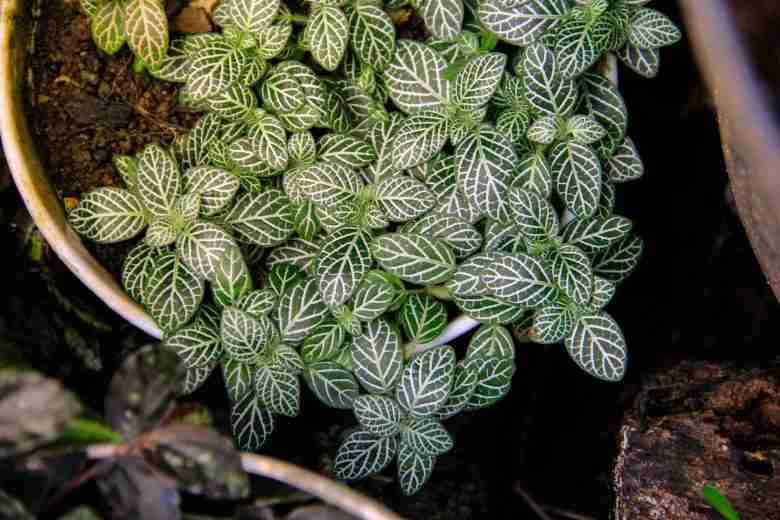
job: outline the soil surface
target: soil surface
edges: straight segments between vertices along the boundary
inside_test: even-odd
[[[647,374],[673,366],[681,359],[727,359],[738,364],[760,364],[777,355],[776,342],[780,329],[780,308],[769,290],[730,202],[716,124],[686,41],[663,51],[660,77],[648,81],[621,67],[621,87],[631,115],[629,131],[646,163],[646,178],[618,189],[618,213],[633,219],[646,244],[641,268],[622,286],[608,309],[623,327],[631,355],[627,377],[622,384],[602,383],[579,371],[560,346],[519,345],[517,371],[511,394],[494,407],[447,421],[457,446],[439,460],[429,483],[416,497],[402,498],[390,474],[360,483],[359,488],[412,519],[537,518],[528,501],[580,514],[582,518],[607,519],[615,501],[611,483],[621,421]],[[193,115],[177,109],[175,88],[132,73],[127,50],[109,58],[95,51],[84,16],[59,0],[47,1],[33,73],[33,120],[52,179],[63,197],[76,196],[92,187],[120,183],[110,163],[111,154],[137,151],[144,143],[168,140],[193,123]],[[24,349],[26,358],[34,367],[61,378],[95,410],[100,410],[109,379],[123,353],[149,339],[116,318],[66,271],[45,246],[39,244],[14,190],[0,191],[3,222],[2,244],[15,244],[9,255],[14,266],[0,305],[0,337]],[[279,421],[266,453],[319,470],[329,467],[342,428],[354,424],[351,414],[323,408],[306,391],[300,419]],[[227,425],[227,401],[218,375],[190,398],[209,407],[220,427]],[[185,507],[195,505],[199,512],[225,513],[225,504],[204,504],[187,497]],[[122,250],[97,248],[100,260],[114,259],[113,270]],[[659,1],[657,7],[682,25],[674,4]],[[275,488],[258,481],[258,493],[271,494]],[[95,501],[87,487],[80,498]],[[551,519],[565,518],[547,509]]]

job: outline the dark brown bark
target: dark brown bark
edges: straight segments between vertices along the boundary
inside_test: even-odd
[[[780,460],[780,368],[779,364],[757,368],[744,368],[712,362],[685,362],[648,378],[633,407],[625,416],[619,438],[619,453],[614,473],[614,481],[617,501],[615,515],[618,520],[650,519],[680,520],[699,520],[720,518],[701,497],[702,486],[711,484],[730,500],[743,519],[780,520]]]

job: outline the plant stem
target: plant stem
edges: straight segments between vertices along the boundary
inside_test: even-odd
[[[287,20],[292,23],[301,25],[305,25],[308,23],[309,17],[306,15],[295,14],[291,14],[287,16]]]
[[[417,289],[408,290],[407,293],[412,294],[427,294],[436,298],[440,300],[447,301],[452,301],[452,295],[450,291],[447,287],[443,286],[432,286],[430,287],[425,287]]]

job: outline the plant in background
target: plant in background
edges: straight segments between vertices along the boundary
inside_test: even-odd
[[[169,38],[168,20],[162,0],[81,0],[82,9],[91,18],[91,30],[93,41],[103,51],[109,54],[116,54],[126,42],[136,57],[135,69],[140,70],[149,67],[156,67],[162,62],[168,52]]]
[[[627,132],[628,115],[622,96],[602,71],[604,57],[616,52],[647,75],[658,67],[648,64],[659,48],[680,38],[675,26],[640,0],[528,0],[512,3],[483,0],[476,15],[457,2],[430,0],[416,4],[434,38],[426,42],[398,39],[382,4],[360,0],[345,3],[313,2],[308,15],[294,14],[274,0],[227,0],[214,15],[223,32],[184,37],[153,72],[161,78],[183,82],[182,99],[207,113],[171,150],[183,167],[184,190],[173,189],[163,173],[142,187],[126,172],[129,190],[109,189],[111,197],[136,198],[134,203],[95,204],[89,193],[70,217],[79,231],[91,238],[129,238],[149,222],[149,201],[168,200],[158,218],[171,214],[175,197],[209,200],[211,191],[185,187],[193,172],[207,171],[231,186],[212,213],[197,212],[183,225],[181,217],[164,217],[176,246],[142,243],[127,257],[123,279],[129,293],[148,307],[165,332],[165,344],[177,351],[188,368],[186,390],[193,391],[220,365],[232,405],[233,430],[239,445],[257,450],[273,429],[275,415],[296,416],[300,407],[300,379],[326,406],[353,410],[360,425],[346,436],[334,462],[334,472],[343,479],[363,478],[397,460],[398,479],[405,494],[417,491],[430,475],[436,458],[454,443],[440,422],[456,414],[494,404],[509,391],[514,370],[514,340],[564,344],[571,358],[585,371],[608,382],[622,379],[627,365],[626,343],[617,322],[604,310],[619,284],[637,266],[643,246],[629,219],[614,214],[617,184],[641,177],[643,164]],[[220,238],[196,246],[209,260],[187,253],[187,226],[208,226]],[[478,325],[462,356],[445,343]],[[305,65],[302,50],[309,49],[316,64]],[[119,224],[132,223],[133,233],[118,234]],[[458,308],[465,316],[450,320]]]

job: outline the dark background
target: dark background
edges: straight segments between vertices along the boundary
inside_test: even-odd
[[[621,88],[630,112],[629,132],[645,161],[646,175],[641,181],[619,186],[617,213],[631,218],[645,241],[645,253],[638,271],[622,286],[608,309],[622,326],[630,349],[629,370],[624,382],[615,385],[595,380],[574,366],[561,346],[518,345],[518,367],[511,395],[492,408],[452,419],[447,425],[457,441],[455,449],[439,459],[430,483],[414,498],[402,498],[391,479],[370,479],[359,487],[410,518],[535,518],[517,489],[532,494],[538,502],[600,519],[606,518],[613,504],[611,478],[622,413],[632,405],[645,374],[666,368],[681,359],[727,359],[750,363],[772,358],[780,326],[780,311],[761,273],[731,202],[716,123],[686,40],[662,51],[661,74],[649,81],[621,67]],[[72,277],[39,239],[8,177],[7,167],[2,164],[0,202],[5,273],[0,301],[0,346],[7,355],[13,346],[23,352],[26,362],[62,380],[98,412],[109,380],[123,354],[148,340],[113,315]],[[326,467],[337,446],[339,429],[352,424],[351,414],[323,408],[307,393],[299,420],[280,420],[266,453],[316,469]],[[218,426],[225,426],[227,405],[219,377],[214,377],[190,399],[207,404]],[[659,1],[656,6],[683,26],[674,3]],[[95,501],[95,490],[88,485],[71,500]],[[258,481],[259,492],[269,494],[277,488]],[[761,42],[761,30],[755,30],[752,39]]]

